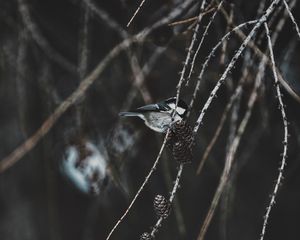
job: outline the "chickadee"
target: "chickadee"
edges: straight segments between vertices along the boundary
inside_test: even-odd
[[[138,117],[142,119],[149,128],[155,131],[160,132],[166,132],[170,125],[178,121],[182,120],[187,112],[188,106],[183,100],[179,99],[175,114],[173,117],[173,113],[175,109],[176,103],[176,98],[174,97],[154,104],[146,105],[129,112],[120,112],[118,116],[125,116],[125,117],[129,116]]]

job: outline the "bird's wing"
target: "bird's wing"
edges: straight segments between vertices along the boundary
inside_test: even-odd
[[[147,105],[140,107],[135,110],[135,112],[140,113],[151,111],[157,111],[161,110],[159,106],[156,104],[150,104],[148,105]]]
[[[127,117],[130,116],[128,117],[133,116],[140,116],[141,114],[137,112],[121,112],[120,111],[119,116],[123,117]]]

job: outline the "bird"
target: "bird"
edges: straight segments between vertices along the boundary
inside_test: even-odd
[[[176,122],[183,120],[186,114],[188,109],[188,105],[181,99],[178,100],[178,105],[176,106],[176,97],[172,97],[154,104],[145,105],[134,110],[126,112],[120,112],[118,116],[125,117],[137,117],[143,120],[146,126],[155,131],[161,133],[165,133],[170,126],[171,126]],[[176,107],[176,111],[175,111],[175,107]]]

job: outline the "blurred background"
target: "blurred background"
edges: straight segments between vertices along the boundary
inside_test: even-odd
[[[192,1],[182,10],[182,0],[147,1],[129,28],[125,26],[140,2],[131,0],[0,0],[0,6],[0,159],[4,158],[31,136],[55,110],[79,85],[117,44],[159,21],[170,13],[180,11],[176,18],[154,30],[142,43],[135,43],[119,54],[110,62],[87,91],[63,114],[45,136],[15,164],[0,174],[0,240],[48,239],[53,240],[103,240],[125,210],[153,164],[164,136],[147,129],[139,119],[119,119],[119,112],[162,100],[176,95],[176,88],[197,21],[201,1]],[[205,239],[259,239],[264,213],[274,186],[283,149],[283,126],[275,92],[273,76],[270,68],[266,66],[251,117],[242,136],[231,174]],[[156,239],[196,239],[198,235],[217,187],[227,155],[237,128],[247,110],[247,103],[252,91],[261,58],[250,47],[242,56],[206,114],[197,136],[193,161],[185,167],[181,184],[171,214],[158,234]],[[274,49],[277,66],[284,79],[283,96],[289,123],[288,159],[283,183],[270,217],[266,239],[300,239],[299,227],[300,201],[300,78],[299,39],[290,19],[286,17],[284,9],[279,6],[271,17],[271,34],[279,33]],[[178,165],[172,158],[166,149],[155,173],[127,217],[113,235],[112,239],[137,239],[155,223],[156,219],[153,209],[153,200],[156,194],[168,195],[176,175]],[[255,0],[251,1],[226,1],[216,15],[200,50],[189,86],[182,88],[181,98],[188,103],[191,99],[202,64],[213,47],[235,25],[258,18],[272,1]],[[231,58],[241,43],[242,35],[235,35],[222,45],[222,50],[216,53],[203,77],[198,95],[188,121],[193,126],[205,101]],[[196,174],[198,166],[219,124],[224,110],[243,76],[243,92],[230,110],[222,130],[200,173]],[[199,28],[198,43],[220,1],[207,1],[204,16]],[[254,46],[266,52],[266,39],[262,30],[255,35]],[[300,23],[300,5],[297,1],[292,11],[298,23]],[[284,18],[284,26],[276,29]],[[250,29],[242,29],[247,34]]]

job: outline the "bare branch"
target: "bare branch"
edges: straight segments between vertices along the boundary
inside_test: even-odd
[[[183,82],[184,84],[185,78],[185,74],[191,57],[194,46],[196,42],[196,38],[199,31],[201,20],[202,22],[203,15],[202,13],[205,7],[206,1],[207,0],[203,0],[201,5],[200,8],[200,13],[199,13],[196,27],[195,27],[191,42],[190,43],[186,57],[184,63],[183,67],[180,74],[180,78],[177,85],[176,100],[175,109],[173,113],[173,117],[174,117],[179,100],[180,93]]]
[[[208,66],[209,61],[211,60],[217,50],[222,44],[225,41],[229,38],[231,34],[239,30],[244,27],[248,27],[249,25],[257,23],[257,20],[253,20],[255,21],[251,21],[243,23],[237,26],[229,32],[225,34],[222,38],[213,48],[207,57],[205,61],[202,66],[202,68],[198,76],[198,80],[197,81],[196,86],[193,93],[192,98],[189,105],[189,109],[190,111],[193,107],[194,102],[197,96],[197,94],[200,88],[200,84],[203,77],[204,73]],[[188,115],[188,117],[190,113],[189,111]]]
[[[158,27],[168,23],[174,19],[178,16],[186,9],[190,6],[193,0],[187,0],[182,3],[175,11],[173,11],[165,17],[158,21],[150,27],[145,29],[136,35],[131,38],[126,39],[116,46],[110,52],[98,65],[92,72],[92,73],[83,80],[75,91],[63,102],[56,109],[52,115],[48,117],[39,129],[30,137],[10,154],[1,160],[0,165],[0,173],[4,171],[13,165],[19,160],[28,152],[34,148],[35,146],[44,135],[46,135],[56,122],[66,110],[76,102],[80,97],[84,95],[86,91],[90,86],[97,78],[103,71],[112,60],[122,51],[127,49],[132,43],[137,42],[142,42],[149,33]]]
[[[31,16],[27,5],[26,0],[18,0],[19,10],[20,13],[22,17],[24,23],[26,27],[30,33],[32,37],[41,49],[46,53],[48,57],[57,63],[64,68],[64,69],[73,74],[76,74],[76,66],[75,66],[52,47],[49,43],[44,37],[41,33],[37,25],[33,21]]]
[[[187,19],[181,20],[168,24],[168,26],[175,26],[177,25],[189,23],[195,21],[200,17],[198,16],[194,16],[196,17],[192,17]],[[202,11],[202,16],[204,16],[210,13],[216,9],[217,8],[213,7],[209,9],[203,12]]]
[[[175,195],[179,187],[179,183],[182,175],[184,165],[185,164],[181,163],[178,170],[175,182],[171,193],[169,199],[171,205],[175,197]],[[160,217],[157,221],[153,228],[151,232],[151,236],[154,237],[155,237],[155,235],[158,231],[161,226],[164,219],[163,217]]]
[[[272,193],[270,201],[265,213],[264,218],[263,226],[261,231],[260,240],[263,240],[264,238],[268,221],[272,208],[275,203],[275,199],[278,193],[278,190],[283,179],[283,174],[286,163],[287,156],[288,140],[288,124],[287,117],[285,111],[280,88],[277,74],[275,64],[273,49],[272,43],[269,30],[267,23],[264,23],[265,28],[268,41],[268,47],[270,52],[270,56],[272,64],[272,70],[274,78],[276,90],[276,92],[279,104],[279,107],[282,117],[284,132],[283,148],[283,152],[281,161],[279,169],[279,173]]]
[[[197,48],[192,60],[190,70],[187,79],[188,79],[186,85],[188,85],[188,82],[192,75],[196,59],[203,43],[206,36],[207,36],[208,32],[208,31],[210,27],[213,22],[216,15],[219,11],[223,5],[224,1],[225,0],[222,0],[219,4],[217,8],[212,16],[209,21],[209,22],[206,27]]]
[[[300,97],[295,91],[291,85],[286,81],[278,69],[276,68],[277,73],[280,82],[285,89],[293,98],[299,102],[300,102]],[[259,57],[263,58],[264,54],[265,55],[257,46],[253,41],[250,41],[248,45]],[[236,32],[241,40],[243,40],[246,36],[242,31],[238,30]],[[222,13],[229,24],[230,20],[228,15],[222,8]],[[268,65],[271,69],[272,68],[272,64],[270,60],[268,58]],[[293,3],[293,1],[290,6],[291,8]]]
[[[143,41],[145,35],[138,35],[130,39],[125,40],[112,49],[109,53],[98,65],[80,84],[74,92],[56,108],[52,115],[50,115],[36,132],[10,154],[0,161],[0,173],[4,172],[7,169],[13,165],[19,160],[28,152],[35,147],[35,146],[43,136],[47,134],[48,132],[53,126],[61,116],[64,113],[73,105],[75,104],[78,99],[84,95],[86,91],[94,82],[104,70],[111,61],[122,51],[130,46],[134,42],[138,42]]]
[[[142,0],[140,4],[129,21],[126,26],[129,27],[132,21],[133,21],[137,14],[140,10],[141,8],[144,4],[146,0]]]
[[[160,159],[163,151],[166,144],[167,140],[170,130],[168,130],[164,138],[164,140],[157,157],[153,164],[153,165],[149,172],[145,178],[144,182],[142,184],[127,208],[124,213],[117,222],[111,230],[106,238],[106,240],[109,240],[114,232],[127,215],[131,209],[142,191],[152,175],[152,174],[155,170]]]
[[[196,172],[197,175],[200,175],[202,169],[209,155],[219,136],[223,128],[229,112],[233,104],[241,94],[242,90],[242,85],[240,84],[235,90],[235,91],[232,95],[224,111],[220,120],[217,128],[212,139],[209,144],[204,153],[202,159],[201,159]]]
[[[299,40],[300,38],[300,32],[299,27],[292,13],[290,8],[287,3],[286,0],[283,0],[284,5],[289,15],[289,16],[293,23],[297,33]]]
[[[233,162],[242,137],[245,131],[247,125],[252,114],[253,107],[258,95],[258,89],[261,83],[261,78],[259,75],[256,79],[255,84],[247,104],[247,110],[238,128],[237,133],[227,154],[225,164],[219,184],[212,201],[210,207],[203,224],[201,228],[200,232],[196,240],[203,240],[213,217],[221,196],[228,181]]]

